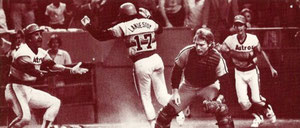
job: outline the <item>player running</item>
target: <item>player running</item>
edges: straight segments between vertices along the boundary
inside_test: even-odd
[[[153,20],[148,18],[150,13],[145,12],[145,10],[138,9],[144,13],[139,14],[134,4],[128,2],[120,5],[119,23],[110,28],[103,30],[97,30],[93,29],[90,23],[90,19],[87,17],[82,18],[82,23],[90,33],[93,37],[101,41],[116,38],[123,38],[123,39],[128,50],[129,59],[130,58],[134,64],[134,74],[140,93],[141,98],[147,118],[150,123],[151,127],[154,127],[156,117],[156,113],[151,99],[151,83],[152,83],[155,94],[158,101],[161,105],[165,106],[168,102],[170,100],[171,96],[167,91],[164,74],[164,66],[163,62],[161,58],[156,52],[157,47],[156,34],[162,33],[163,29]],[[184,116],[182,112],[181,116]]]
[[[241,15],[234,16],[234,27],[236,30],[237,34],[232,35],[227,37],[221,47],[221,51],[228,53],[232,60],[235,67],[235,84],[238,101],[244,111],[247,111],[255,117],[251,126],[252,127],[258,127],[263,121],[265,117],[269,119],[273,124],[276,120],[276,117],[274,113],[270,104],[260,95],[260,91],[259,70],[257,66],[257,55],[262,54],[264,58],[269,66],[273,77],[275,77],[278,75],[276,70],[272,66],[266,54],[262,49],[256,36],[252,34],[246,33],[247,28],[245,23],[246,23],[245,17]],[[251,103],[247,94],[247,89],[249,85],[251,92],[251,99],[252,103]]]
[[[81,74],[86,73],[89,69],[81,68],[79,67],[81,63],[78,64],[72,68],[69,68],[62,65],[54,64],[56,63],[52,60],[47,52],[41,48],[42,42],[42,31],[37,24],[31,24],[26,27],[24,31],[25,35],[25,43],[20,44],[19,49],[14,53],[9,75],[9,81],[6,86],[5,93],[5,98],[8,103],[12,108],[17,117],[9,124],[8,128],[14,127],[15,128],[23,127],[28,124],[31,119],[31,115],[30,110],[32,108],[42,109],[42,108],[46,109],[43,118],[43,122],[41,128],[49,128],[54,120],[59,110],[61,104],[60,100],[53,96],[45,92],[31,87],[37,80],[43,77],[48,74],[50,70],[55,70],[58,72],[68,72],[72,74]],[[49,70],[45,71],[41,70],[41,66]]]

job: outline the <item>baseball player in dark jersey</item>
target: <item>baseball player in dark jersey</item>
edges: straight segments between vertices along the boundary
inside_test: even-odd
[[[83,18],[82,23],[90,33],[93,37],[99,40],[106,40],[116,38],[122,38],[128,50],[129,59],[130,58],[134,64],[134,71],[136,83],[139,89],[141,98],[147,118],[149,121],[151,126],[154,127],[154,122],[156,118],[156,113],[154,107],[152,103],[151,94],[151,84],[152,84],[157,99],[160,104],[164,106],[167,104],[171,97],[171,96],[167,91],[164,74],[164,66],[163,62],[161,58],[156,52],[157,47],[157,43],[155,35],[162,32],[163,28],[153,20],[148,18],[150,14],[144,13],[146,11],[139,9],[139,11],[143,11],[142,15],[138,12],[135,6],[131,3],[127,2],[120,6],[120,13],[119,17],[120,21],[119,20],[117,24],[110,28],[102,30],[96,30],[92,28],[88,17]]]
[[[238,15],[234,17],[234,27],[237,33],[227,37],[221,47],[221,52],[228,53],[231,58],[235,68],[235,83],[236,91],[239,103],[243,110],[248,112],[252,114],[255,118],[252,123],[251,127],[257,127],[264,121],[264,117],[268,118],[272,123],[276,123],[276,117],[272,109],[271,105],[267,102],[265,98],[261,96],[260,91],[260,86],[259,70],[257,66],[257,55],[262,54],[267,63],[270,68],[271,73],[273,77],[278,76],[277,71],[273,67],[270,62],[266,54],[262,49],[259,42],[257,36],[252,34],[246,33],[246,18],[242,15]],[[250,87],[251,93],[251,103],[250,101],[247,92],[248,85]]]
[[[231,117],[228,112],[228,108],[226,104],[224,104],[219,91],[220,90],[220,86],[229,85],[228,72],[225,60],[217,50],[213,48],[214,42],[214,37],[211,31],[205,28],[201,28],[196,31],[196,33],[193,39],[194,44],[189,45],[181,50],[176,58],[171,77],[173,98],[160,112],[157,119],[156,123],[155,128],[170,128],[171,121],[177,114],[179,112],[189,105],[194,101],[201,102],[203,101],[204,109],[205,112],[212,113],[216,115],[217,125],[221,128],[233,128],[234,126],[233,121]]]
[[[42,40],[42,31],[37,24],[31,24],[26,27],[24,31],[25,35],[25,43],[21,43],[19,47],[15,52],[12,57],[12,63],[10,69],[9,77],[9,81],[6,86],[5,93],[5,98],[9,105],[13,110],[17,116],[9,125],[8,127],[11,128],[11,127],[16,128],[23,127],[28,124],[31,119],[31,115],[30,110],[31,108],[42,109],[42,108],[46,109],[43,118],[43,122],[41,128],[49,128],[54,120],[59,110],[60,106],[60,100],[46,92],[31,87],[37,80],[43,77],[48,74],[49,75],[50,71],[56,70],[58,72],[69,72],[72,74],[81,74],[86,73],[89,69],[81,68],[79,67],[81,63],[78,64],[72,68],[66,67],[62,65],[59,65],[54,62],[46,51],[41,48]],[[40,69],[44,66],[44,69],[50,69],[44,71]]]

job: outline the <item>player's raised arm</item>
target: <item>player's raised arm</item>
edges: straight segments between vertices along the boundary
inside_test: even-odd
[[[115,37],[111,31],[107,29],[98,29],[92,26],[90,22],[90,18],[88,16],[84,16],[81,20],[81,22],[88,32],[96,39],[100,41],[108,40],[111,39],[115,38]]]

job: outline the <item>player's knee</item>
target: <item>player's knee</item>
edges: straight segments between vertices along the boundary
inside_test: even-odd
[[[51,108],[57,111],[59,111],[60,105],[61,107],[61,102],[58,98],[54,98],[52,102]]]
[[[250,108],[252,104],[249,102],[239,102],[240,106],[241,106],[242,110],[246,111],[247,110]]]
[[[61,100],[57,98],[55,98],[55,100],[53,104],[58,107],[62,106],[61,105]]]
[[[162,105],[165,106],[167,105],[170,100],[171,96],[172,95],[166,94],[159,94],[157,97],[158,102]]]
[[[156,125],[155,128],[163,128],[170,127],[170,124],[172,120],[177,114],[177,113],[174,107],[169,104],[163,108],[159,113],[156,121]]]

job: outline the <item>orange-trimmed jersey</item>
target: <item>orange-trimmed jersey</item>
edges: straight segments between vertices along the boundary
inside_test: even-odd
[[[15,53],[13,56],[12,64],[10,69],[10,73],[9,75],[21,81],[33,82],[38,78],[35,76],[29,74],[31,73],[25,72],[29,70],[24,68],[28,68],[21,65],[17,62],[18,58],[23,57],[28,57],[30,58],[30,62],[27,62],[32,65],[33,65],[34,69],[31,70],[40,70],[42,62],[46,60],[51,60],[50,56],[49,55],[46,51],[41,48],[38,48],[38,51],[36,55],[30,48],[29,48],[27,44],[24,44],[22,43],[19,48]]]
[[[234,54],[239,56],[240,58],[231,57],[233,62],[236,67],[241,68],[248,68],[248,67],[256,65],[256,63],[257,57],[252,58],[252,59],[248,57],[253,56],[255,48],[260,47],[259,41],[256,35],[251,34],[247,33],[246,36],[246,40],[245,38],[244,42],[239,42],[237,35],[237,34],[232,35],[227,37],[224,41],[223,46],[230,51],[231,51],[231,54]]]

